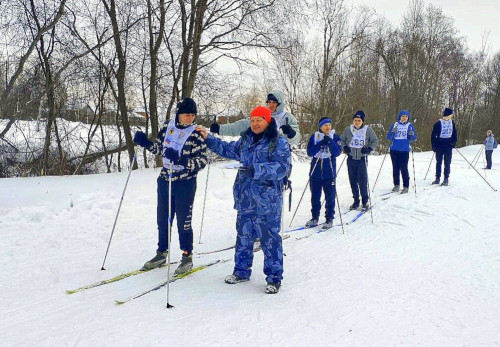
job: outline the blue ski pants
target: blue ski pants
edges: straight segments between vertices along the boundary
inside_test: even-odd
[[[172,188],[170,221],[172,221],[175,215],[177,222],[177,227],[179,235],[180,249],[189,253],[193,251],[193,230],[191,225],[192,215],[192,209],[197,185],[196,178],[176,181],[172,181]],[[158,200],[157,205],[158,246],[157,252],[163,252],[169,249],[168,231],[169,213],[169,182],[159,176],[157,183],[157,196]]]
[[[323,190],[325,197],[325,218],[330,219],[334,218],[335,201],[335,197],[336,193],[335,184],[334,180],[330,179],[319,179],[311,178],[310,182],[311,196],[311,203],[312,207],[311,211],[313,219],[319,219],[321,206],[321,194]]]
[[[255,238],[260,238],[260,241],[264,256],[264,271],[267,283],[281,283],[283,271],[283,259],[282,240],[279,233],[280,227],[281,211],[276,211],[271,214],[264,215],[244,214],[238,212],[236,225],[237,231],[237,237],[235,251],[235,259],[234,274],[240,277],[248,279],[251,276],[253,259],[254,255],[253,248]]]

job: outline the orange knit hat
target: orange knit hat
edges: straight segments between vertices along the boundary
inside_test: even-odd
[[[267,122],[267,123],[271,123],[271,110],[266,107],[262,106],[258,106],[251,112],[250,117],[260,117],[264,118]]]

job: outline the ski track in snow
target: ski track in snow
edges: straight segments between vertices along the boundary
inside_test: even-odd
[[[127,173],[69,177],[0,179],[0,246],[3,250],[0,262],[2,267],[0,317],[1,345],[149,346],[164,343],[171,346],[256,345],[417,346],[491,346],[500,344],[500,241],[499,192],[493,192],[459,156],[454,155],[449,187],[431,186],[433,166],[427,179],[423,181],[432,153],[415,153],[417,197],[413,189],[413,171],[408,194],[390,194],[386,200],[379,196],[393,188],[391,164],[386,160],[372,198],[373,224],[368,211],[353,224],[336,227],[320,234],[313,230],[294,231],[283,244],[285,271],[282,289],[278,295],[265,295],[262,252],[255,253],[252,281],[235,285],[224,284],[223,278],[232,272],[233,262],[217,264],[171,284],[170,301],[176,308],[166,309],[166,289],[162,288],[121,306],[114,305],[113,300],[132,295],[166,278],[167,269],[163,268],[68,296],[64,291],[112,277],[138,268],[153,255],[156,247],[156,181],[158,170],[139,170],[132,173],[105,265],[106,271],[100,271]],[[235,243],[235,213],[233,209],[232,185],[236,172],[211,165],[201,245],[199,239],[207,169],[199,174],[193,221],[195,252],[216,251]],[[293,211],[307,182],[309,163],[295,161],[291,178],[294,185]],[[341,211],[345,211],[352,202],[345,164],[339,174],[337,185]],[[293,224],[298,225],[310,219],[310,195],[307,189]],[[195,256],[195,265],[234,257],[234,250]],[[384,156],[371,156],[369,165],[370,183],[374,180]],[[173,227],[171,261],[179,260],[177,230]],[[500,170],[488,172],[488,180],[495,186],[500,186]],[[470,146],[459,150],[471,159],[480,147]],[[286,212],[284,226],[289,225],[292,213]],[[353,218],[343,217],[344,224]],[[335,222],[340,223],[337,209]]]

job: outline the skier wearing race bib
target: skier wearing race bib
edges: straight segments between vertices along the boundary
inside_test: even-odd
[[[431,184],[439,184],[440,182],[442,162],[444,157],[444,179],[441,185],[446,186],[449,184],[449,179],[452,156],[452,149],[456,146],[457,138],[457,132],[455,123],[452,119],[453,115],[453,110],[449,108],[445,108],[443,112],[443,117],[434,124],[431,136],[431,141],[432,149],[435,153],[436,159],[436,170],[435,179]]]
[[[144,264],[143,269],[148,270],[158,267],[166,263],[169,248],[168,232],[169,210],[169,177],[171,174],[172,186],[171,198],[172,210],[169,214],[172,222],[175,213],[179,235],[180,249],[183,251],[181,261],[174,273],[179,274],[192,270],[193,230],[191,225],[193,204],[196,191],[196,180],[198,172],[207,165],[207,149],[204,138],[195,128],[194,120],[197,113],[197,107],[193,99],[186,97],[178,104],[175,119],[166,122],[158,134],[154,142],[150,141],[145,133],[139,131],[134,134],[134,141],[152,153],[163,157],[163,167],[157,180],[157,209],[158,247],[155,256]],[[171,173],[169,168],[175,165],[175,169]]]
[[[409,154],[411,148],[410,142],[413,142],[417,140],[417,134],[413,124],[410,121],[410,112],[407,110],[403,110],[398,114],[397,123],[392,124],[387,135],[387,139],[391,140],[390,155],[393,167],[393,182],[394,186],[393,191],[395,192],[399,191],[400,185],[400,175],[402,176],[403,184],[402,194],[407,193],[409,189],[409,181],[410,181],[408,168]]]
[[[494,149],[497,148],[498,143],[497,142],[492,131],[493,130],[488,130],[486,134],[487,136],[485,140],[484,141],[485,149],[485,153],[487,164],[488,165],[484,168],[487,169],[491,169],[492,165],[492,154]]]
[[[364,111],[357,111],[353,117],[353,124],[345,128],[341,137],[343,149],[348,156],[347,160],[349,180],[354,200],[354,202],[349,209],[357,209],[360,204],[360,192],[361,194],[362,208],[367,210],[369,197],[368,188],[367,161],[366,157],[374,148],[378,146],[379,141],[375,133],[371,127],[364,124],[365,116]]]
[[[295,117],[290,113],[285,111],[285,102],[283,94],[278,91],[272,91],[267,95],[266,102],[267,106],[271,110],[272,118],[276,120],[277,127],[285,136],[290,145],[296,145],[301,141],[301,136],[298,123]],[[215,121],[210,127],[210,132],[218,134],[222,136],[239,136],[243,132],[247,130],[250,125],[250,119],[246,118],[230,124],[219,124]]]
[[[321,193],[323,190],[325,197],[325,216],[326,220],[323,225],[323,229],[328,229],[332,227],[335,210],[335,203],[336,189],[335,185],[336,171],[336,157],[340,155],[341,151],[341,138],[331,126],[332,121],[329,117],[324,117],[319,120],[319,130],[312,134],[309,140],[307,148],[307,154],[312,157],[309,175],[310,177],[311,203],[312,207],[311,212],[313,218],[306,223],[306,227],[313,227],[318,225],[321,206]]]

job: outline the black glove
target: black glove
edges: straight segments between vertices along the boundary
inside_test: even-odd
[[[370,147],[362,147],[361,149],[361,153],[364,154],[369,154],[373,149]]]
[[[137,131],[134,135],[133,141],[138,144],[142,147],[149,147],[151,143],[145,133],[140,131]]]
[[[348,154],[352,151],[351,150],[349,146],[345,146],[343,147],[344,153]]]
[[[210,132],[213,133],[219,134],[220,129],[220,125],[216,122],[214,122],[214,123],[210,125]]]
[[[454,148],[456,147],[456,143],[452,142],[454,143],[450,143],[450,145],[453,149]]]
[[[329,136],[325,135],[323,139],[318,143],[323,146],[327,146],[329,143],[331,139]]]
[[[433,152],[437,152],[437,147],[433,146],[432,145],[432,150]]]
[[[172,163],[177,164],[178,164],[179,160],[179,153],[175,149],[168,147],[164,150],[163,154],[163,158],[164,157],[170,160]]]
[[[239,168],[239,171],[246,176],[253,178],[254,174],[254,167],[252,166],[243,166]]]
[[[296,134],[296,131],[288,124],[284,124],[286,125],[282,125],[280,128],[285,135],[289,138],[293,138]]]

